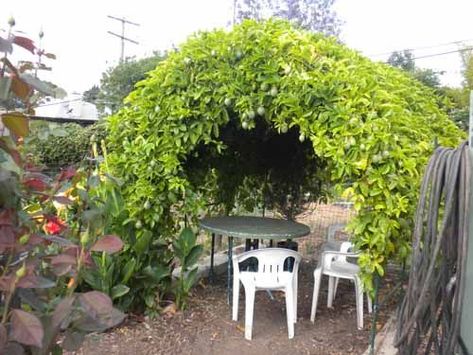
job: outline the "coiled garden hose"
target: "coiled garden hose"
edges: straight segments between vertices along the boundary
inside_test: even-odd
[[[429,162],[422,182],[419,201],[416,212],[413,239],[413,246],[408,285],[405,296],[398,311],[395,346],[399,349],[400,354],[416,354],[420,353],[448,355],[457,353],[462,347],[460,324],[464,290],[468,244],[468,226],[471,165],[468,146],[466,142],[456,149],[438,147]]]

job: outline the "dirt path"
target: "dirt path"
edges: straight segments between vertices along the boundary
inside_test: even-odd
[[[367,349],[372,317],[365,313],[365,330],[357,330],[354,289],[348,281],[341,281],[333,309],[326,309],[327,281],[323,283],[319,300],[319,305],[315,325],[309,321],[313,282],[312,273],[316,263],[311,260],[302,262],[300,273],[298,319],[295,329],[295,336],[291,341],[287,336],[284,295],[276,292],[274,301],[264,292],[258,292],[256,298],[252,342],[244,339],[244,295],[242,290],[240,299],[239,322],[231,321],[231,309],[226,302],[225,278],[218,279],[214,285],[209,285],[203,282],[196,287],[186,311],[171,315],[163,316],[155,320],[139,322],[131,319],[123,326],[108,333],[90,335],[79,354],[194,354],[198,355],[217,354],[221,355],[230,354],[285,354],[361,354]],[[382,309],[378,328],[386,320],[389,309]],[[390,291],[384,288],[383,292]]]

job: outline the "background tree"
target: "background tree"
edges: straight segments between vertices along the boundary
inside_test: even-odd
[[[100,91],[100,89],[98,85],[94,85],[93,87],[88,90],[86,90],[83,94],[82,99],[87,102],[94,104],[97,102]]]
[[[252,19],[259,20],[266,19],[270,17],[276,17],[289,20],[298,26],[304,29],[315,32],[320,32],[329,35],[338,36],[341,21],[337,17],[333,7],[335,0],[236,0],[236,21],[240,22],[245,19]]]
[[[473,50],[464,50],[460,52],[463,66],[462,70],[463,80],[461,88],[445,88],[445,94],[449,99],[451,103],[451,107],[449,113],[451,117],[461,129],[468,130],[469,122],[469,117],[470,93],[473,88]]]
[[[152,57],[147,57],[142,59],[128,58],[123,62],[114,67],[109,68],[102,75],[100,86],[95,85],[90,89],[83,93],[83,100],[96,104],[98,110],[101,115],[117,112],[122,107],[124,98],[133,90],[136,83],[146,78],[146,73],[152,70],[164,59],[166,55],[155,51]]]
[[[435,71],[431,69],[426,69],[420,68],[416,66],[413,54],[410,50],[406,50],[402,51],[393,51],[388,60],[388,64],[392,66],[397,67],[407,72],[425,85],[434,89],[439,89],[441,85],[440,80],[440,76],[444,73],[440,71]]]
[[[462,63],[462,69],[463,81],[461,87],[453,87],[441,86],[440,77],[443,73],[429,69],[423,69],[416,67],[413,54],[410,50],[393,52],[389,58],[388,63],[393,66],[402,69],[410,74],[425,85],[434,89],[439,98],[438,102],[447,112],[452,120],[463,130],[467,130],[469,121],[469,103],[470,91],[473,90],[473,50],[467,50],[463,49],[460,52]]]

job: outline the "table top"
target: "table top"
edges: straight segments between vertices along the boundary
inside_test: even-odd
[[[301,237],[310,234],[310,228],[306,225],[300,223],[284,220],[271,218],[247,216],[226,216],[222,217],[216,217],[204,218],[200,223],[202,228],[216,234],[226,235],[239,238],[268,239],[288,239]]]

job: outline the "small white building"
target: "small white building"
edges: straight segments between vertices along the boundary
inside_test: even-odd
[[[99,120],[98,112],[95,105],[82,100],[82,95],[74,94],[60,100],[54,100],[40,105],[35,110],[35,116],[39,118],[43,118],[47,120],[49,118],[56,121],[66,122],[70,121],[73,122],[78,120],[85,124],[88,120],[91,123],[95,122]]]

